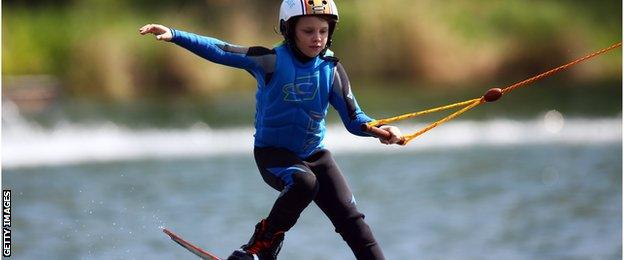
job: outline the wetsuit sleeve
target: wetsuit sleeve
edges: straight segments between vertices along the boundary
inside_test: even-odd
[[[214,38],[199,35],[174,29],[171,29],[173,35],[172,42],[186,49],[203,58],[216,63],[228,66],[244,69],[251,73],[256,79],[264,78],[273,73],[276,58],[275,51],[262,47],[247,47],[230,44]]]
[[[330,95],[329,100],[332,105],[338,112],[345,126],[350,133],[360,136],[372,136],[361,129],[361,125],[374,120],[367,116],[359,107],[351,90],[350,83],[344,68],[339,61],[334,69],[334,77],[332,85],[332,91]]]

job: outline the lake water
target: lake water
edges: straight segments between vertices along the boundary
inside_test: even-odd
[[[330,126],[327,142],[355,194],[360,209],[365,215],[388,259],[622,259],[622,118],[565,118],[552,110],[532,120],[457,121],[438,127],[404,147],[382,145],[372,139],[352,137],[340,126]],[[131,129],[109,123],[87,124],[61,123],[50,129],[14,122],[3,128],[3,188],[13,190],[13,259],[193,259],[192,255],[174,243],[161,231],[161,227],[168,227],[198,245],[224,257],[249,239],[255,223],[267,214],[278,193],[262,182],[252,157],[252,128],[213,129],[204,124],[182,129]],[[354,259],[348,248],[319,209],[312,205],[303,214],[297,225],[287,234],[280,259]],[[416,130],[423,125],[403,125],[404,132]]]

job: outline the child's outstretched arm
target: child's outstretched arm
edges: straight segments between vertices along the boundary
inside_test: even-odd
[[[217,39],[169,28],[165,26],[157,24],[147,24],[139,29],[139,33],[143,35],[150,33],[155,35],[157,40],[161,40],[174,43],[208,60],[219,64],[244,69],[251,73],[257,79],[263,79],[267,74],[273,71],[275,64],[275,54],[274,50],[269,49],[257,46],[251,47],[246,47],[230,44]]]

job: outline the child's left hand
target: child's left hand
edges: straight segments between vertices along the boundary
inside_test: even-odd
[[[379,128],[388,132],[391,134],[391,137],[388,139],[379,138],[380,142],[388,145],[392,144],[396,144],[402,141],[402,135],[400,129],[397,127],[389,125],[385,125],[380,127]]]

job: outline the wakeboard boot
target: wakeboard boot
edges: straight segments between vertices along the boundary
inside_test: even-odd
[[[241,249],[235,250],[226,260],[276,260],[284,239],[284,231],[280,231],[270,226],[264,218],[256,225],[254,234],[252,236],[249,242],[241,247]]]

